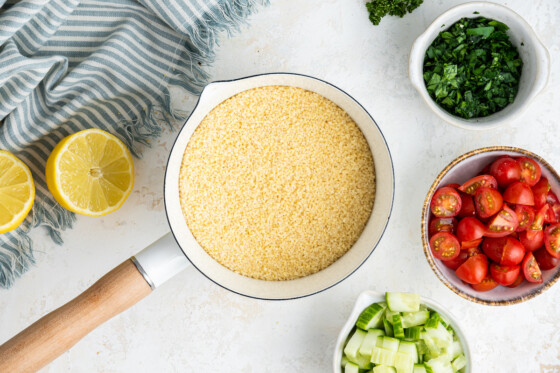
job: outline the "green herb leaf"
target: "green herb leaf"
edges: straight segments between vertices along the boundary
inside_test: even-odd
[[[369,19],[374,25],[378,25],[383,17],[387,15],[398,16],[402,18],[405,14],[410,13],[422,4],[424,0],[373,0],[366,3],[366,7],[369,13]]]

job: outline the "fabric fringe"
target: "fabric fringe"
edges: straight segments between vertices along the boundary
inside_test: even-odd
[[[162,122],[172,128],[174,120],[184,120],[190,113],[172,108],[169,90],[172,86],[178,86],[197,96],[211,79],[204,69],[215,61],[215,48],[218,44],[219,34],[224,31],[230,37],[247,23],[247,17],[254,13],[259,6],[267,6],[270,0],[234,0],[230,2],[223,1],[220,5],[219,16],[208,14],[190,31],[190,38],[185,40],[186,51],[177,56],[190,66],[190,75],[177,71],[170,71],[164,102],[159,105],[154,104],[146,108],[140,118],[132,121],[123,121],[116,132],[137,158],[142,156],[141,145],[151,147],[150,140],[159,137],[162,131]],[[32,227],[44,227],[53,241],[59,245],[63,243],[62,231],[71,228],[76,219],[76,215],[55,203],[51,204],[49,199],[45,199],[44,204],[35,204],[30,215],[20,228],[8,233],[11,237],[10,244],[0,244],[0,288],[10,288],[19,277],[30,269],[35,263],[34,251],[29,231]]]

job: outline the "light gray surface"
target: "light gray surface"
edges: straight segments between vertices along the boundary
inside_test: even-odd
[[[384,19],[378,28],[370,24],[362,1],[326,0],[300,1],[278,0],[252,18],[250,26],[234,39],[223,39],[216,64],[211,70],[216,80],[272,71],[286,71],[310,74],[329,81],[351,94],[370,111],[385,135],[393,156],[396,176],[395,206],[387,231],[373,255],[354,275],[330,290],[305,299],[282,302],[267,302],[244,298],[221,289],[190,267],[135,307],[96,330],[47,368],[43,372],[308,372],[328,372],[337,335],[360,292],[366,289],[416,291],[441,303],[459,318],[471,343],[471,350],[480,372],[559,372],[560,365],[560,284],[530,301],[516,306],[493,308],[470,303],[451,292],[435,277],[425,260],[420,241],[420,213],[426,192],[439,171],[458,155],[479,147],[502,144],[522,147],[541,155],[560,171],[559,96],[560,32],[556,25],[560,17],[560,4],[555,0],[511,0],[498,2],[514,8],[533,26],[552,54],[552,73],[549,87],[517,122],[498,129],[485,132],[471,132],[451,126],[432,113],[407,80],[408,54],[411,43],[438,14],[461,1],[427,1],[414,13],[403,18]],[[65,246],[57,247],[38,230],[34,235],[38,265],[8,291],[0,291],[0,341],[4,341],[44,314],[75,296],[113,267],[162,235],[167,229],[162,200],[163,168],[175,134],[167,131],[136,165],[136,184],[130,198],[119,211],[102,218],[80,217],[75,229],[65,234]],[[192,107],[194,100],[186,97],[181,104]]]

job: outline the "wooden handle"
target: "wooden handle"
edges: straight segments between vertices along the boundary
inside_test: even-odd
[[[66,304],[46,315],[5,343],[0,348],[0,372],[34,372],[53,360],[70,348],[91,331],[109,319],[127,309],[142,299],[150,293],[151,289],[132,261],[127,260],[108,273],[80,295]]]

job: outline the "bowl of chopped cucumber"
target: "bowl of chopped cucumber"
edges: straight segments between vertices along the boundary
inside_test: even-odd
[[[440,305],[433,301],[417,294],[393,292],[382,293],[367,291],[360,294],[348,319],[338,337],[333,362],[333,373],[359,373],[363,372],[380,373],[469,373],[473,372],[470,351],[465,336],[456,319]]]
[[[469,2],[452,8],[440,15],[413,43],[409,60],[409,75],[412,83],[431,110],[441,118],[451,124],[466,129],[482,130],[497,127],[518,118],[538,94],[546,87],[550,71],[550,56],[548,50],[528,23],[518,14],[507,7],[489,2]]]

